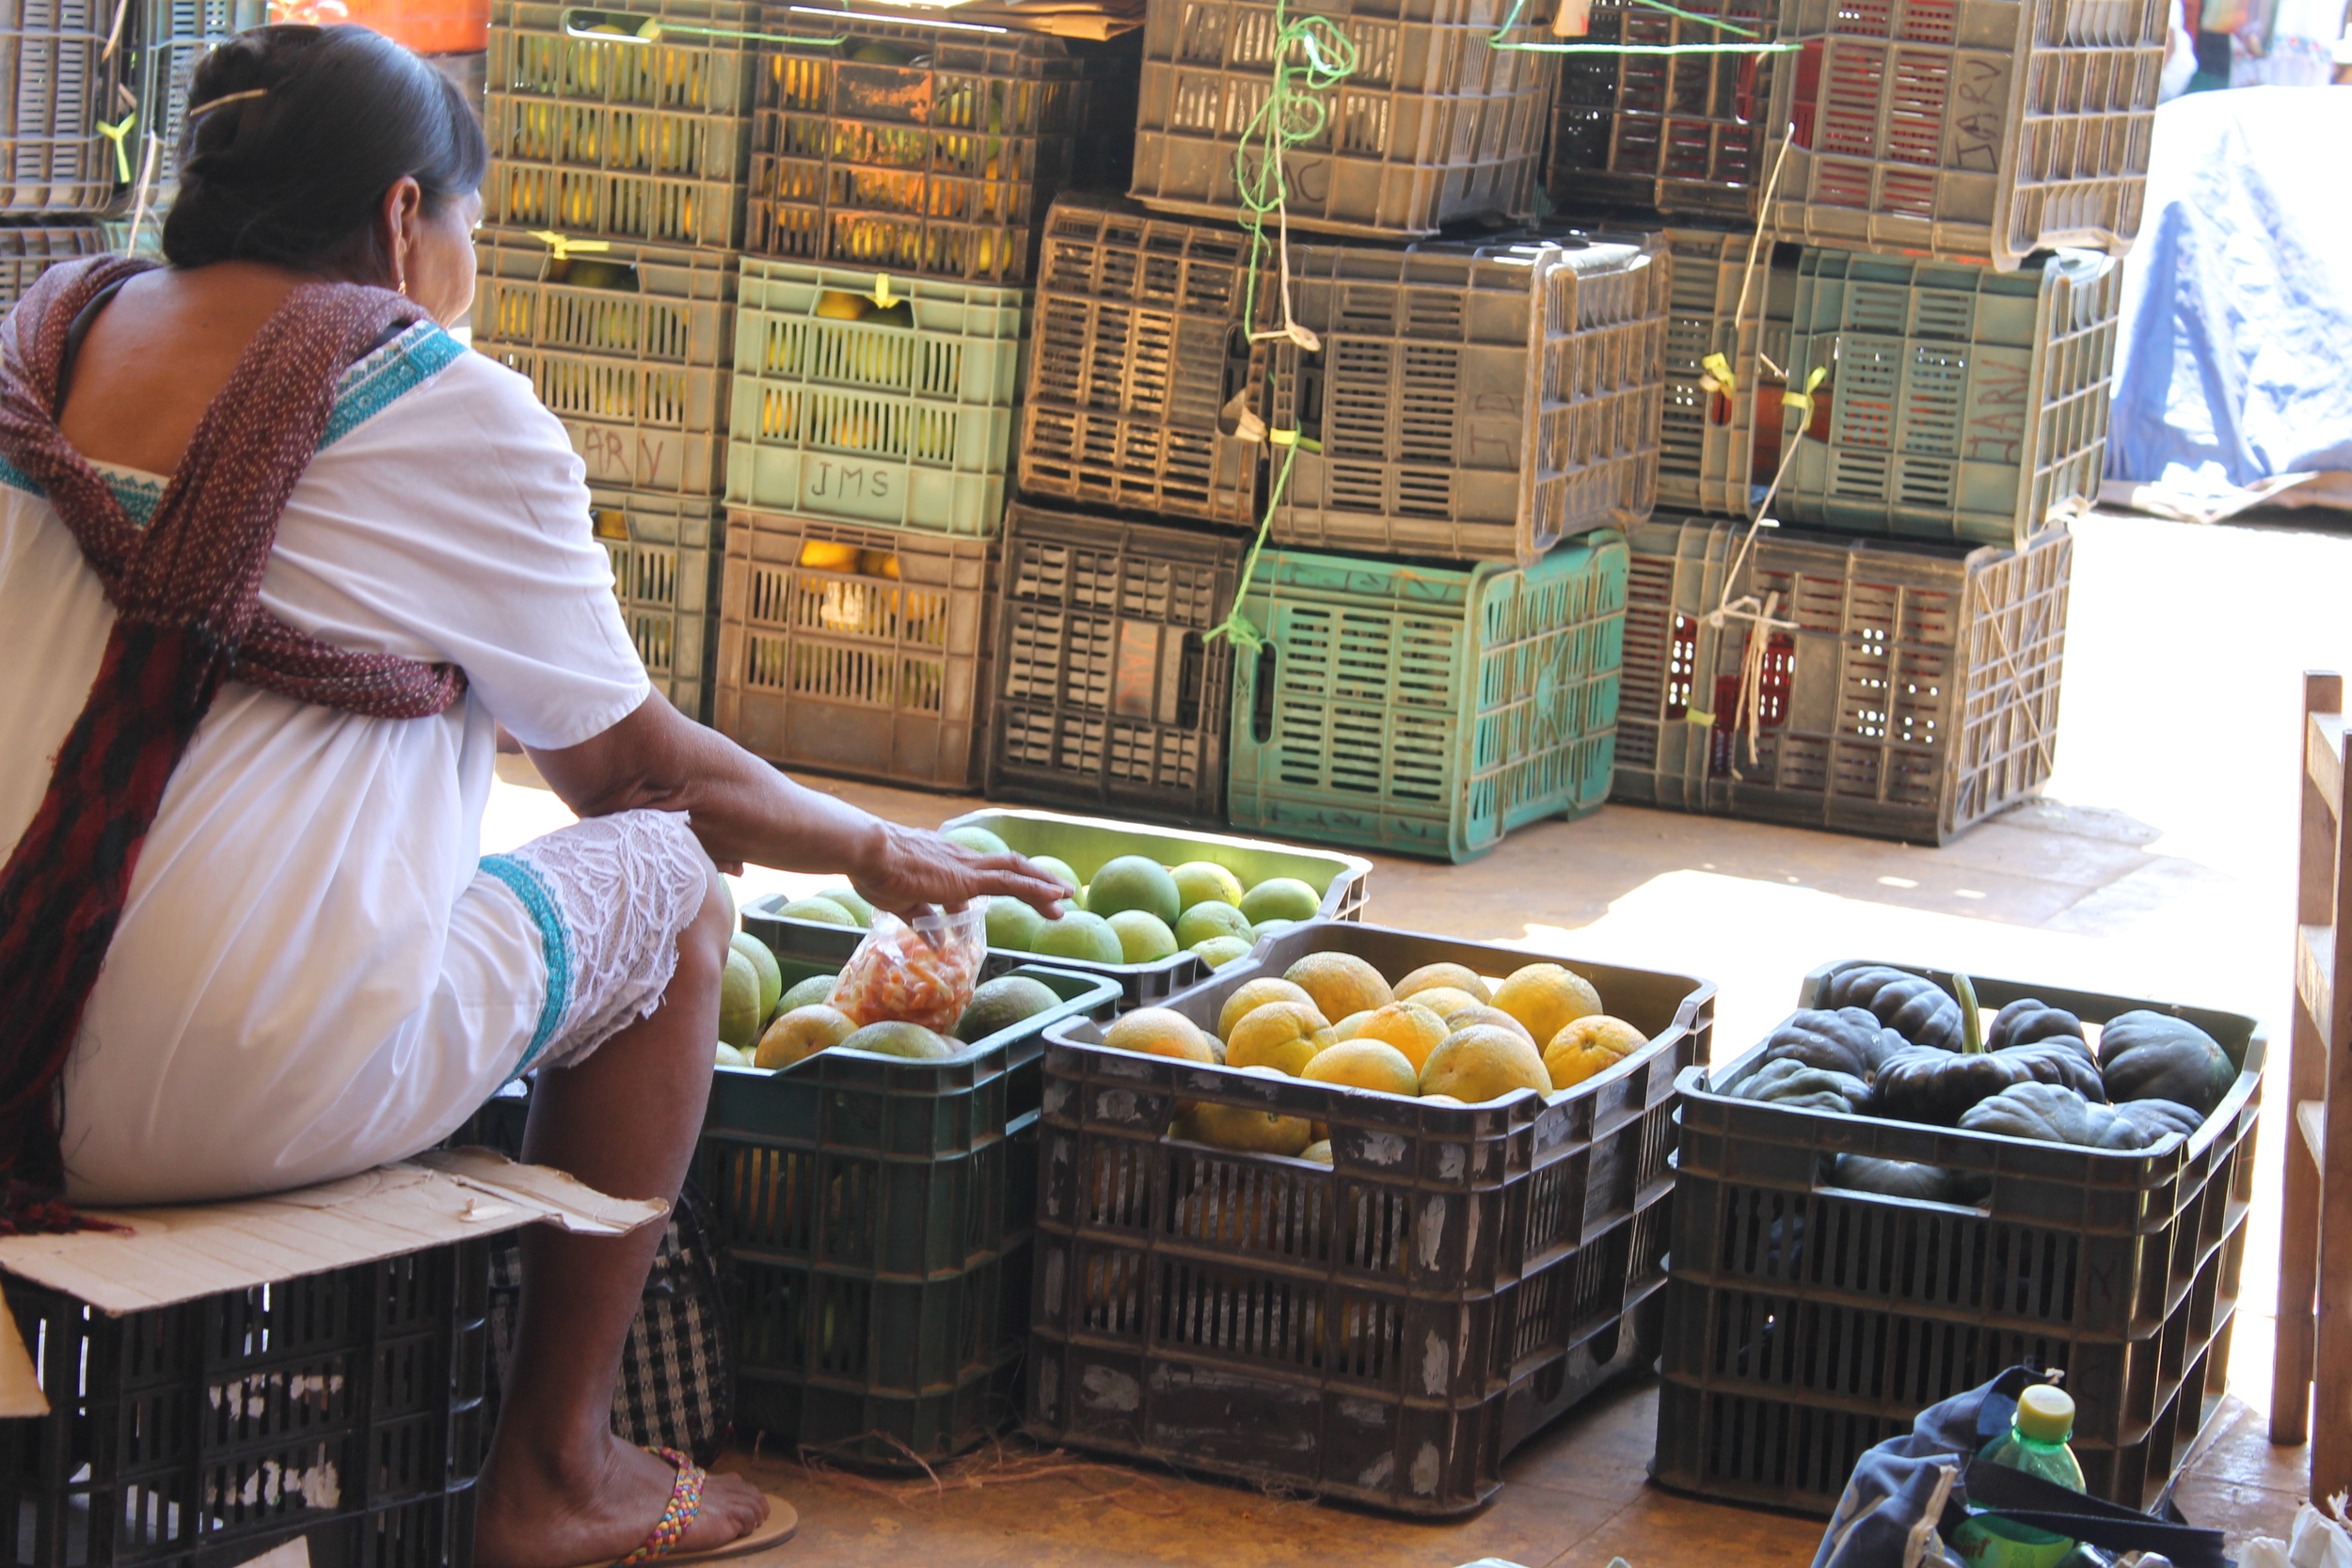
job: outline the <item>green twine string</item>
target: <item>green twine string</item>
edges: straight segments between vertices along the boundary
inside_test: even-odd
[[[1255,330],[1258,275],[1263,251],[1265,216],[1282,210],[1287,194],[1283,159],[1288,150],[1316,138],[1327,124],[1328,109],[1324,96],[1354,73],[1359,64],[1356,46],[1330,19],[1315,14],[1293,22],[1282,0],[1276,0],[1272,74],[1267,96],[1241,134],[1234,156],[1236,191],[1252,241],[1247,274],[1244,320],[1247,329]]]
[[[1513,8],[1500,28],[1487,40],[1490,49],[1551,53],[1604,53],[1615,55],[1763,54],[1795,52],[1803,46],[1796,42],[1693,43],[1649,45],[1615,43],[1569,43],[1511,41],[1506,38],[1522,14],[1527,0],[1514,0]],[[1752,30],[1724,21],[1685,10],[1660,0],[1630,0],[1636,4],[1753,40],[1758,36]]]
[[[1231,610],[1225,621],[1203,635],[1204,642],[1225,637],[1237,648],[1254,655],[1270,641],[1246,615],[1243,609],[1260,557],[1268,543],[1272,519],[1284,492],[1299,447],[1294,442],[1288,446],[1285,458],[1273,484],[1260,528],[1239,575]]]

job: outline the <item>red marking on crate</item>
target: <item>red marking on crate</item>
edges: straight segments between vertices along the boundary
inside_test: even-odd
[[[1932,166],[1940,161],[1951,61],[1948,53],[1906,49],[1896,53],[1884,157],[1897,162]]]
[[[1872,46],[1846,44],[1834,47],[1826,66],[1827,99],[1820,115],[1820,149],[1821,152],[1868,158],[1877,154],[1877,122],[1885,68],[1884,51]]]
[[[1820,89],[1822,54],[1825,47],[1821,40],[1806,40],[1798,53],[1796,81],[1793,95],[1791,138],[1798,147],[1810,150],[1815,147],[1815,125]]]
[[[1906,0],[1897,36],[1908,40],[1949,45],[1956,40],[1959,0]]]

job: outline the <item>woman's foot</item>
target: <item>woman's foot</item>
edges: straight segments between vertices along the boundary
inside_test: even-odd
[[[615,1562],[643,1545],[667,1508],[677,1472],[664,1458],[610,1435],[603,1451],[580,1467],[542,1462],[522,1451],[523,1444],[501,1444],[480,1480],[475,1554],[476,1568],[584,1568]],[[770,1510],[766,1497],[743,1478],[710,1474],[704,1485],[698,1509],[676,1555],[720,1548],[760,1526]]]

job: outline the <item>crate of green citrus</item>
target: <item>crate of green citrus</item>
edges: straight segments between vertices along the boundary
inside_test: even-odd
[[[976,852],[1021,852],[1079,891],[1052,923],[1014,900],[993,900],[989,910],[989,948],[1015,962],[1030,958],[1118,980],[1127,1007],[1158,1000],[1246,956],[1259,938],[1311,918],[1361,919],[1370,862],[1359,857],[1257,840],[1033,810],[988,809],[955,817],[942,832]],[[769,903],[762,911],[788,921],[864,926],[854,894],[836,910],[824,908],[830,894],[817,899]]]
[[[739,1419],[777,1436],[873,1463],[946,1459],[983,1440],[1011,1414],[1011,1383],[1026,1328],[1041,1029],[1060,1018],[1107,1015],[1120,992],[1109,979],[990,956],[959,1019],[943,1030],[902,1017],[860,1022],[834,1005],[864,934],[855,928],[771,920],[754,906],[735,940],[723,991],[720,1057],[696,1160],[696,1182],[711,1200],[727,1258],[737,1350]],[[828,898],[857,900],[845,887]]]
[[[1665,1282],[1677,1070],[1708,1056],[1714,986],[1686,975],[1593,964],[1353,923],[1319,921],[1274,934],[1245,961],[1108,1025],[1066,1019],[1047,1028],[1028,1429],[1042,1439],[1237,1476],[1419,1514],[1459,1513],[1491,1496],[1511,1448],[1604,1381],[1646,1364],[1657,1348],[1654,1298]]]

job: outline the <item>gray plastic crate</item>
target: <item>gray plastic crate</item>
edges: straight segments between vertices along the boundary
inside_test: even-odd
[[[1147,10],[1132,196],[1157,210],[1232,220],[1241,209],[1234,164],[1242,133],[1269,95],[1278,10],[1291,22],[1311,13],[1327,18],[1358,51],[1357,71],[1328,94],[1323,129],[1283,158],[1292,227],[1364,238],[1419,236],[1463,219],[1530,217],[1556,70],[1549,53],[1492,47],[1491,40],[1513,10],[1501,0],[1321,0],[1278,7],[1275,0],[1156,0]],[[1508,41],[1539,42],[1548,33],[1552,6],[1536,0],[1512,28]]]
[[[125,106],[114,104],[118,69],[105,51],[116,6],[98,0],[0,0],[0,214],[93,214],[107,205],[120,179],[116,147],[98,129],[109,112],[119,124]],[[135,123],[124,145],[135,175],[140,130]]]
[[[480,279],[472,316],[474,346],[530,377],[540,399],[564,424],[594,484],[699,498],[716,497],[722,489],[737,271],[728,253],[613,240],[603,249],[561,255],[537,234],[485,229],[476,238]]]
[[[612,560],[617,595],[633,641],[655,687],[686,716],[707,723],[710,718],[717,643],[717,613],[724,536],[724,513],[715,500],[592,487],[593,531]]]
[[[1295,460],[1271,456],[1271,474],[1289,473],[1274,511],[1273,537],[1287,546],[1533,565],[1565,537],[1645,518],[1655,499],[1670,275],[1661,237],[1587,236],[1563,232],[1471,244],[1434,243],[1402,250],[1294,243],[1291,255],[1295,319],[1323,340],[1314,353],[1285,341],[1276,346],[1273,429],[1299,433]]]
[[[1231,610],[1246,542],[1192,529],[1062,515],[1017,504],[1008,509],[996,635],[996,689],[985,777],[986,797],[1192,824],[1223,821],[1232,652],[1230,641],[1204,639]]]
[[[1784,0],[1779,37],[1803,46],[1776,70],[1769,126],[1793,125],[1793,141],[1770,217],[1781,237],[1810,245],[1875,248],[2019,268],[2034,251],[2074,245],[2124,252],[2139,229],[2169,8],[2166,0]]]
[[[1031,279],[1038,230],[1048,206],[1077,166],[1090,88],[1084,64],[1060,39],[992,27],[927,24],[914,12],[769,4],[757,79],[746,248],[801,261],[864,267],[977,284],[1018,285]]]
[[[987,717],[996,548],[993,542],[730,509],[722,594],[715,726],[755,754],[777,764],[933,789],[968,790],[977,785]]]
[[[1262,419],[1264,349],[1248,344],[1245,325],[1251,241],[1234,227],[1157,216],[1111,197],[1061,197],[1047,216],[1039,268],[1037,324],[1027,372],[1017,456],[1019,487],[1025,494],[1234,526],[1254,525],[1264,444],[1225,433],[1227,404],[1245,391]],[[1261,257],[1261,292],[1274,288],[1275,258],[1269,244]]]
[[[1807,247],[1800,259],[1788,372],[1800,386],[1819,368],[1827,375],[1773,511],[1780,519],[1846,531],[2023,546],[2049,519],[2095,503],[2104,473],[2122,276],[2117,258],[2082,251],[2059,251],[2035,269],[2003,275],[1986,267]],[[1783,441],[1794,439],[1793,420],[1785,416]]]
[[[29,224],[0,224],[0,310],[14,305],[47,268],[72,259],[104,253],[109,247],[104,229],[96,223],[51,224],[37,221]]]
[[[138,113],[132,139],[141,149],[151,132],[160,141],[151,204],[159,215],[177,185],[177,163],[194,66],[214,45],[241,31],[264,24],[268,20],[266,0],[144,0],[138,16],[134,71]],[[134,179],[137,176],[142,151],[133,151]]]
[[[1705,21],[1717,18],[1761,42],[1773,39],[1779,11],[1773,0],[1689,0],[1681,16],[1631,0],[1593,0],[1584,39],[1593,53],[1562,55],[1547,166],[1547,185],[1553,203],[1565,211],[1601,205],[1711,217],[1752,226],[1776,142],[1764,132],[1779,55],[1697,53],[1679,55],[1603,52],[1614,44],[1671,47],[1745,40]]]
[[[750,0],[650,0],[610,10],[593,10],[530,0],[493,0],[485,125],[493,163],[483,188],[485,225],[670,245],[728,248],[741,243],[741,186],[748,162],[754,43],[739,34],[756,29],[758,7]],[[658,36],[648,40],[635,36],[650,23]]]
[[[1782,379],[1765,372],[1764,362],[1786,368],[1796,282],[1796,247],[1770,245],[1756,259],[1744,314],[1739,306],[1755,234],[1672,229],[1664,233],[1673,264],[1673,297],[1665,341],[1658,504],[1662,508],[1731,515],[1748,515],[1758,486],[1769,484],[1779,460]],[[1703,385],[1706,356],[1722,353],[1735,372],[1735,390],[1728,394]]]
[[[2037,796],[2050,773],[2057,733],[2073,542],[2062,524],[2043,531],[2024,550],[1829,536],[1786,529],[1761,529],[1730,597],[1752,594],[1796,628],[1761,630],[1746,620],[1709,626],[1748,524],[1658,516],[1628,532],[1631,549],[1613,800],[1941,845],[1977,822]],[[1749,638],[1766,637],[1755,729],[1743,722],[1740,680]]]

